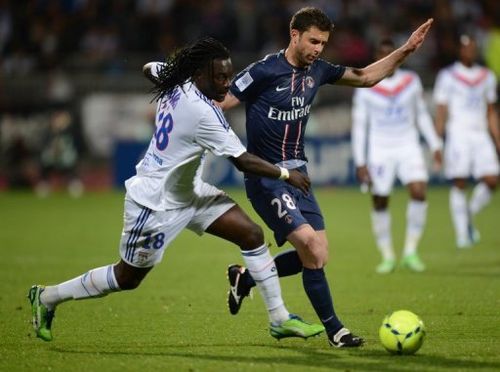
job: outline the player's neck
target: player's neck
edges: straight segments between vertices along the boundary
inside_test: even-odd
[[[307,67],[300,63],[300,62],[293,48],[289,45],[285,50],[284,55],[285,58],[289,64],[293,66],[293,67],[302,68]]]
[[[461,64],[468,68],[471,68],[472,67],[474,63],[471,61],[467,61],[461,60],[461,62],[460,60]]]

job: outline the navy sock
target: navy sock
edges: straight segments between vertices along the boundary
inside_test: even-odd
[[[284,277],[294,275],[299,273],[302,271],[303,267],[302,263],[300,259],[296,250],[294,249],[290,249],[279,254],[274,257],[275,262],[279,277]]]
[[[303,267],[300,259],[295,249],[291,249],[281,253],[274,257],[275,264],[278,272],[278,276],[282,277],[294,275],[301,272]],[[246,275],[242,278],[244,278],[246,286],[253,287],[256,285],[251,275]]]
[[[319,269],[309,269],[304,267],[302,273],[303,282],[304,288],[318,316],[325,327],[328,335],[334,334],[344,326],[337,317],[334,310],[333,302],[323,268]]]

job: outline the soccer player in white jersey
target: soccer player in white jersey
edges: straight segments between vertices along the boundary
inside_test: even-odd
[[[433,154],[437,167],[441,167],[441,156],[442,142],[435,132],[430,114],[423,99],[423,89],[420,79],[415,72],[399,69],[370,89],[356,89],[353,97],[352,118],[352,145],[357,177],[362,184],[368,186],[372,195],[373,209],[371,214],[372,226],[377,246],[382,256],[382,261],[376,268],[376,272],[383,274],[392,272],[396,266],[396,259],[393,247],[391,232],[391,217],[388,209],[389,197],[396,177],[407,187],[410,195],[406,215],[407,221],[405,242],[401,264],[413,271],[420,272],[425,270],[425,266],[417,253],[417,246],[425,226],[427,210],[426,189],[428,175],[419,140],[418,128],[425,138]],[[383,58],[394,51],[394,43],[387,38],[378,45],[376,59]]]
[[[500,135],[498,125],[498,118],[495,106],[497,99],[496,89],[497,83],[495,76],[489,69],[476,64],[477,48],[475,40],[465,34],[459,38],[459,60],[450,66],[440,71],[437,77],[434,89],[434,98],[436,105],[436,128],[439,135],[443,136],[446,130],[444,157],[445,176],[452,181],[449,200],[451,213],[456,235],[456,248],[468,248],[479,241],[479,234],[473,224],[473,217],[488,204],[498,182],[499,168],[498,154],[500,154]],[[467,179],[472,176],[477,182],[469,202],[466,197]]]
[[[251,220],[238,205],[219,189],[202,181],[200,174],[206,152],[229,158],[239,170],[286,181],[306,192],[310,185],[309,179],[299,172],[278,167],[248,153],[226,121],[221,111],[211,100],[222,101],[227,93],[232,75],[232,66],[228,50],[219,42],[211,38],[204,38],[180,50],[164,64],[152,63],[145,65],[144,72],[155,83],[159,99],[156,116],[156,130],[144,158],[138,163],[136,175],[126,181],[124,224],[120,245],[120,262],[94,269],[80,276],[54,286],[34,285],[29,292],[34,326],[37,336],[46,341],[52,340],[51,326],[56,306],[67,300],[100,297],[112,292],[136,288],[153,266],[160,262],[167,247],[185,227],[200,235],[206,232],[234,243],[240,247],[245,263],[254,274],[269,314],[271,334],[280,337],[300,337],[305,338],[319,334],[324,330],[324,326],[305,323],[297,316],[289,313],[284,305],[274,262],[264,241],[262,229]]]

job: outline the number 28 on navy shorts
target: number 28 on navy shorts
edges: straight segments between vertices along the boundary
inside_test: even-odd
[[[310,224],[315,231],[324,230],[325,227],[323,218],[318,204],[311,189],[308,195],[284,181],[250,175],[246,175],[245,180],[245,184],[247,195],[255,210],[266,224],[274,233],[275,240],[278,246],[282,246],[286,241],[286,237],[297,228],[304,224]],[[299,170],[305,173],[306,171],[305,167],[300,167]]]

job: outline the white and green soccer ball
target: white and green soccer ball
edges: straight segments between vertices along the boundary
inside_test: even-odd
[[[385,317],[379,331],[380,340],[385,349],[391,353],[400,355],[407,354],[413,354],[420,349],[423,343],[425,335],[425,329],[424,324],[420,318],[417,315],[410,311],[404,310],[399,310]]]

